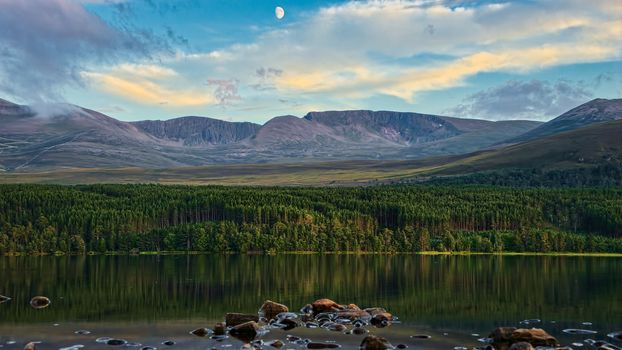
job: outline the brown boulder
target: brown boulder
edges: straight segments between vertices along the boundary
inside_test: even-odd
[[[259,329],[259,325],[254,321],[251,321],[237,325],[230,329],[229,334],[234,337],[244,342],[249,342],[255,338]]]
[[[489,334],[488,338],[492,339],[493,344],[494,343],[505,343],[510,342],[510,340],[512,333],[517,329],[514,327],[498,327]]]
[[[275,348],[280,348],[284,346],[284,343],[280,340],[273,340],[275,341],[268,342],[267,345],[268,345]]]
[[[393,347],[386,338],[379,336],[371,335],[367,335],[363,340],[360,346],[360,349],[367,350],[381,350],[392,349]]]
[[[235,326],[252,321],[256,322],[260,321],[258,316],[253,314],[231,313],[227,313],[225,318],[225,322],[227,327],[231,327]]]
[[[272,320],[280,313],[285,312],[289,312],[288,306],[268,300],[267,299],[261,307],[259,311],[259,316],[264,317],[268,320]]]
[[[371,315],[367,312],[362,310],[346,309],[348,310],[339,311],[336,313],[336,317],[339,318],[354,320],[359,319],[367,319],[371,318]]]
[[[26,344],[24,348],[24,350],[36,350],[36,343],[32,342],[31,342],[27,344]]]
[[[527,329],[517,329],[513,327],[499,327],[492,332],[489,336],[492,340],[493,346],[497,349],[506,349],[516,343],[527,343],[534,347],[540,346],[551,347],[556,347],[560,346],[559,341],[545,331],[537,328]]]
[[[556,338],[555,338],[542,329],[533,328],[531,329],[518,329],[513,332],[510,339],[512,344],[520,342],[526,342],[530,344],[535,347],[540,346],[558,347],[560,345]]]
[[[347,310],[361,310],[359,306],[358,308],[358,305],[354,304],[348,304],[346,307]]]
[[[363,310],[374,316],[380,313],[386,313],[387,311],[386,309],[379,307],[375,307],[371,308],[367,308]]]
[[[328,299],[319,299],[310,304],[312,305],[313,313],[316,314],[324,312],[332,312],[341,310],[345,309],[343,307],[332,300]]]

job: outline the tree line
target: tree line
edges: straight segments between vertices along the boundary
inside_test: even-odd
[[[131,185],[92,185],[70,186],[40,185],[0,185],[0,254],[23,253],[67,253],[141,251],[268,252],[297,251],[331,252],[337,251],[386,252],[449,251],[500,252],[622,252],[622,188],[558,189],[512,188],[455,185],[447,186],[409,185],[346,188],[278,188],[199,186]]]

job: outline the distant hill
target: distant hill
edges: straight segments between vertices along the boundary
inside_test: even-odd
[[[311,112],[302,118],[291,116],[276,117],[263,124],[231,122],[204,117],[185,117],[162,121],[123,122],[89,109],[67,104],[23,106],[0,99],[0,169],[7,171],[37,171],[67,168],[128,167],[162,168],[218,164],[282,162],[308,160],[416,159],[432,156],[462,154],[488,148],[511,137],[516,137],[536,127],[541,123],[529,121],[509,121],[497,122],[402,112],[357,110],[345,111]]]
[[[608,122],[599,123],[574,130],[560,133],[522,143],[493,150],[477,152],[445,165],[432,172],[438,174],[461,174],[503,169],[567,169],[579,167],[588,167],[609,164],[622,165],[622,119]]]
[[[554,119],[539,126],[515,138],[511,138],[506,142],[522,142],[542,137],[576,129],[596,123],[622,119],[622,99],[602,99],[598,98],[588,102],[570,110]]]

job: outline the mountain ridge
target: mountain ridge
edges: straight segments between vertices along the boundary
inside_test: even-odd
[[[457,155],[494,148],[498,145],[520,137],[547,124],[530,121],[491,121],[406,112],[358,110],[310,112],[300,118],[293,115],[274,117],[262,125],[248,122],[232,122],[208,117],[188,116],[163,120],[149,120],[133,122],[121,121],[99,112],[77,106],[61,105],[49,109],[47,116],[40,116],[37,108],[17,105],[3,99],[0,103],[0,118],[4,118],[0,130],[0,168],[5,170],[36,171],[73,167],[84,168],[135,166],[149,168],[196,166],[219,164],[278,163],[305,160],[327,161],[336,160],[360,160],[419,159],[428,157]],[[589,101],[587,107],[578,107],[568,112],[592,111]],[[609,100],[597,100],[601,104],[607,104]],[[599,118],[590,114],[592,121]],[[617,107],[618,100],[612,100]]]

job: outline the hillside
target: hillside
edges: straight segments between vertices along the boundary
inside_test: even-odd
[[[511,138],[506,142],[522,142],[535,139],[542,137],[576,129],[587,126],[592,124],[622,119],[622,99],[594,99],[567,112],[550,121],[543,124],[515,138]]]

